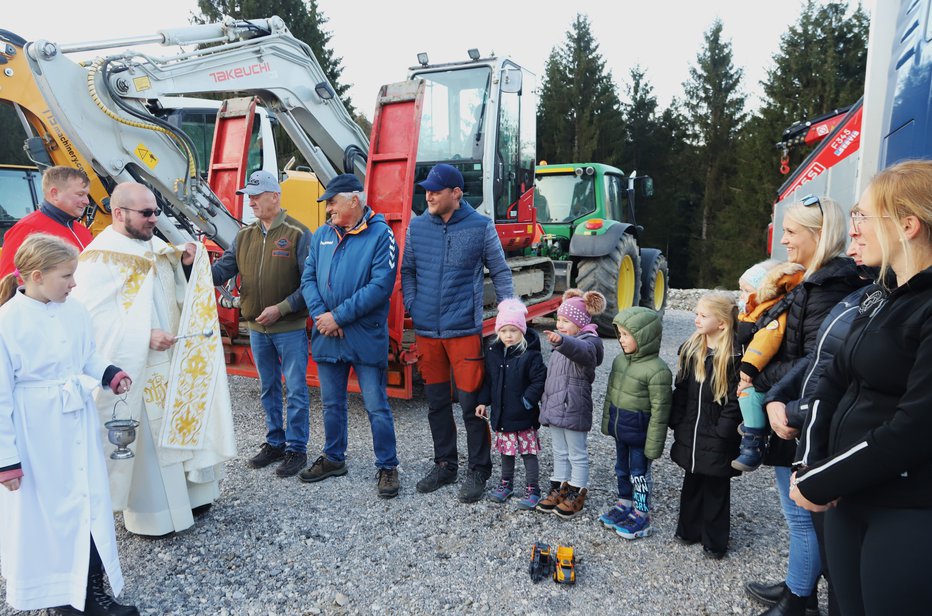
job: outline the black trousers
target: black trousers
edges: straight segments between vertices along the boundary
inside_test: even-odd
[[[453,415],[451,389],[451,383],[442,383],[425,385],[425,392],[428,402],[428,419],[434,446],[434,459],[436,463],[446,462],[447,468],[454,470],[458,469],[457,446],[457,430]],[[488,423],[475,415],[479,392],[466,392],[457,388],[458,399],[462,408],[463,420],[467,435],[468,465],[470,471],[481,471],[487,479],[492,473],[491,448],[491,436]]]
[[[727,549],[730,533],[730,477],[723,477],[695,474],[686,472],[681,492],[679,517],[676,534],[684,539],[699,541],[709,550],[722,553]]]
[[[819,546],[821,559],[823,566],[822,574],[828,583],[828,609],[829,616],[841,616],[834,590],[829,575],[825,545],[825,512],[819,512],[817,513],[811,513],[814,528]]]
[[[846,502],[842,499],[837,507],[825,513],[825,539],[829,573],[841,613],[847,616],[872,615],[883,616],[895,614],[900,616],[932,613],[932,584],[929,579],[932,568],[932,509],[893,509]]]

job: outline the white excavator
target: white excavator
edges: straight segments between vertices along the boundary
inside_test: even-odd
[[[177,243],[196,238],[208,239],[225,249],[241,227],[233,191],[244,181],[248,139],[233,140],[226,158],[216,152],[222,140],[215,133],[209,161],[198,160],[197,148],[172,119],[171,97],[234,93],[254,96],[269,115],[279,122],[324,186],[338,173],[351,172],[364,179],[370,205],[385,216],[402,245],[409,219],[425,208],[424,192],[414,186],[435,163],[446,162],[459,168],[466,181],[465,197],[474,207],[494,220],[514,275],[516,291],[531,305],[531,316],[555,310],[553,263],[547,258],[532,254],[540,233],[533,204],[536,137],[535,132],[536,93],[533,75],[509,59],[482,56],[470,49],[466,61],[432,65],[422,53],[406,81],[383,86],[377,97],[371,143],[343,106],[307,45],[294,38],[279,17],[254,20],[233,20],[160,31],[156,35],[74,44],[38,40],[25,46],[26,65],[57,129],[86,160],[93,171],[108,184],[134,180],[151,186],[167,216],[161,217],[158,230],[167,240]],[[411,397],[411,365],[415,352],[406,333],[399,281],[392,302],[389,323],[391,341],[389,387],[391,395]],[[236,322],[225,322],[222,309],[220,318],[232,343],[228,345],[231,373],[255,375]],[[195,50],[163,57],[124,48],[151,43],[192,46]],[[217,112],[217,131],[226,117],[252,118],[251,106],[236,103]],[[71,60],[69,53],[124,49],[82,64]],[[317,371],[309,367],[308,381],[314,385]]]

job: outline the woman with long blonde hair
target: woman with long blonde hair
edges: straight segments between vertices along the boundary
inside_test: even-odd
[[[790,497],[808,511],[825,511],[825,547],[832,586],[843,614],[921,614],[932,610],[932,587],[927,580],[932,561],[932,390],[928,384],[932,378],[932,161],[906,161],[881,171],[870,183],[851,215],[851,233],[865,265],[881,268],[881,283],[867,293],[843,347],[821,379],[813,400],[807,430],[807,443],[823,454],[799,469],[791,484]]]
[[[791,424],[784,403],[769,401],[766,393],[814,349],[821,323],[838,302],[867,283],[860,278],[854,261],[844,254],[847,219],[838,203],[830,199],[813,195],[805,197],[787,208],[784,217],[781,244],[786,247],[788,260],[805,268],[804,281],[791,291],[793,300],[786,312],[786,333],[777,354],[753,380],[754,390],[765,394],[766,412],[772,430],[762,464],[774,467],[777,492],[789,532],[789,556],[785,580],[774,584],[751,582],[745,586],[750,597],[772,608],[763,613],[769,616],[802,615],[817,604],[816,587],[822,568],[816,532],[811,515],[789,499],[789,485],[799,432],[804,417]]]

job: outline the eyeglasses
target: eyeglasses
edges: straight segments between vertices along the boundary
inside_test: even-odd
[[[850,217],[855,233],[860,233],[860,226],[863,221],[869,219],[891,218],[889,215],[868,216],[857,210],[851,210]]]
[[[150,209],[138,210],[130,208],[124,207],[120,207],[122,210],[135,212],[141,214],[143,218],[148,218],[152,216],[159,216],[162,212],[162,208]]]
[[[821,204],[820,200],[817,196],[813,195],[809,195],[802,198],[800,202],[806,207],[810,207],[814,205],[818,206],[820,213],[824,220],[824,211]]]

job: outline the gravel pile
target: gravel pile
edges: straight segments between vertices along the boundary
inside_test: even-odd
[[[668,301],[667,308],[670,310],[682,310],[692,312],[695,308],[698,301],[703,295],[711,291],[708,289],[676,289],[670,288],[668,294]],[[737,298],[737,291],[735,291],[736,296]]]
[[[351,395],[348,475],[314,484],[276,477],[271,469],[253,470],[245,463],[263,441],[264,430],[256,380],[234,377],[231,381],[240,458],[228,464],[222,497],[188,531],[154,539],[126,534],[117,515],[117,532],[126,585],[123,597],[148,615],[244,615],[505,613],[554,614],[571,610],[588,613],[673,614],[752,614],[764,611],[745,597],[742,585],[749,580],[782,580],[787,554],[787,536],[769,468],[733,480],[731,545],[728,556],[719,562],[705,558],[700,545],[684,547],[673,541],[682,471],[665,456],[654,464],[653,537],[629,542],[599,526],[597,516],[615,501],[614,442],[597,431],[611,361],[620,349],[616,341],[606,339],[606,356],[593,391],[598,414],[590,440],[591,472],[590,498],[582,514],[569,522],[552,515],[518,511],[513,500],[503,505],[487,501],[467,506],[456,501],[457,485],[424,496],[415,492],[414,483],[430,468],[432,451],[422,387],[418,386],[412,401],[393,401],[401,462],[402,493],[394,501],[377,499],[370,431],[360,396]],[[576,586],[561,586],[547,580],[533,585],[526,571],[532,546],[535,541],[574,546],[578,557]],[[693,331],[692,315],[671,304],[665,316],[663,358],[673,366],[677,346]],[[319,454],[323,435],[318,394],[312,391],[310,459]],[[548,433],[544,428],[541,474],[546,479],[552,467]],[[460,430],[461,471],[464,467],[465,436]],[[523,489],[523,469],[519,462],[516,479]],[[540,320],[537,328],[553,328],[553,321]],[[14,613],[4,604],[1,614]]]

